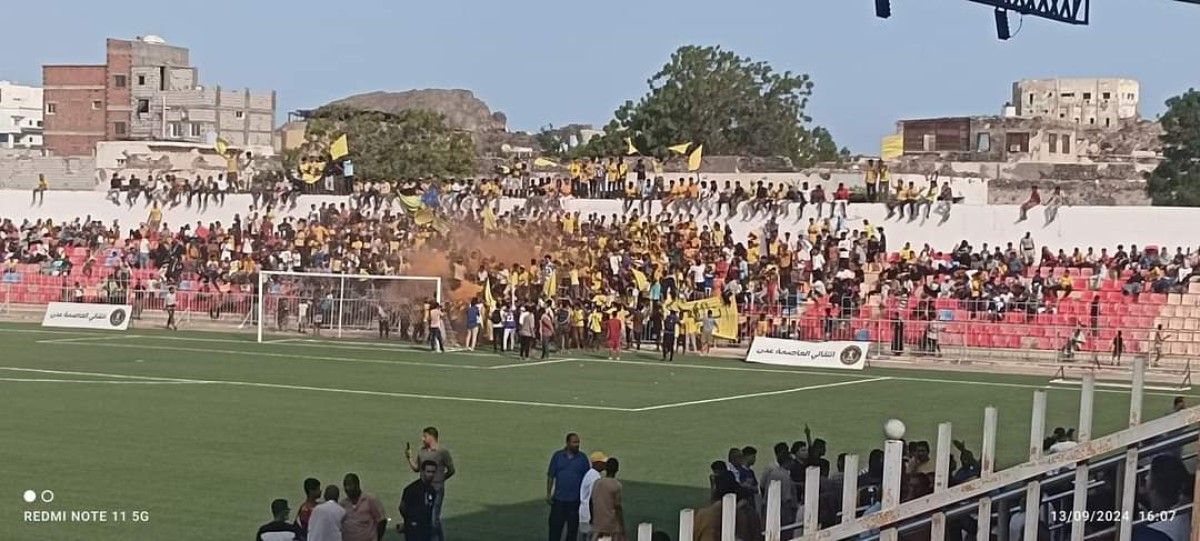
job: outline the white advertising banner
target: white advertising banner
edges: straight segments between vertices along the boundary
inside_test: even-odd
[[[131,305],[53,302],[48,304],[42,325],[46,327],[109,330],[127,330],[130,322]]]
[[[799,367],[861,370],[865,368],[869,343],[848,341],[813,342],[761,337],[755,337],[745,362]]]

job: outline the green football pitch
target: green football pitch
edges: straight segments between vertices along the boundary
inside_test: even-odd
[[[436,425],[460,473],[447,484],[446,533],[454,539],[536,539],[545,536],[547,508],[543,501],[547,460],[569,431],[580,433],[585,451],[601,450],[619,458],[629,525],[649,521],[673,533],[680,509],[705,503],[709,462],[723,458],[730,446],[759,447],[761,469],[774,442],[802,440],[805,423],[836,452],[865,453],[882,445],[881,425],[893,416],[907,422],[909,439],[935,440],[938,422],[952,421],[956,437],[978,451],[984,406],[999,407],[998,463],[1002,466],[1020,462],[1027,449],[1033,390],[1049,388],[1047,428],[1077,424],[1078,389],[1047,386],[1047,378],[871,368],[863,372],[796,370],[745,364],[731,359],[682,357],[670,364],[658,362],[654,353],[628,354],[617,363],[589,353],[528,362],[489,353],[429,353],[400,342],[291,340],[256,343],[251,335],[133,330],[123,334],[48,330],[29,325],[0,325],[0,528],[5,538],[103,541],[247,539],[269,518],[269,501],[283,496],[297,508],[306,476],[337,484],[346,472],[358,472],[366,490],[380,498],[393,519],[401,489],[414,478],[402,459],[405,442],[417,443],[422,427]],[[1118,430],[1128,417],[1128,392],[1114,389],[1097,393],[1095,424],[1099,434]],[[26,511],[109,510],[107,523],[27,523]],[[1147,393],[1146,410],[1151,417],[1169,411],[1172,393]],[[54,491],[53,502],[24,502],[25,491]]]

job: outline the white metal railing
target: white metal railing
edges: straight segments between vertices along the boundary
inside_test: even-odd
[[[932,494],[901,502],[901,489],[904,442],[895,440],[886,441],[880,511],[859,517],[857,476],[846,475],[842,488],[841,508],[857,511],[843,514],[839,523],[823,529],[819,526],[821,470],[810,465],[805,474],[802,520],[791,525],[784,522],[780,481],[768,485],[764,528],[766,541],[793,539],[812,541],[877,538],[883,541],[896,541],[900,532],[928,527],[932,541],[944,540],[948,518],[975,511],[977,540],[1007,539],[1008,521],[993,522],[993,515],[1009,516],[1011,500],[1018,499],[1020,509],[1038,509],[1048,501],[1062,500],[1070,495],[1073,516],[1087,516],[1089,489],[1093,484],[1088,473],[1096,468],[1116,468],[1119,473],[1112,481],[1116,487],[1120,520],[1110,531],[1120,541],[1130,541],[1133,526],[1139,521],[1135,500],[1138,483],[1140,454],[1196,441],[1200,422],[1200,407],[1192,407],[1154,420],[1143,421],[1142,405],[1145,384],[1146,360],[1137,359],[1134,366],[1130,395],[1128,428],[1106,436],[1093,439],[1092,426],[1096,378],[1091,372],[1083,377],[1077,432],[1078,446],[1055,454],[1043,454],[1047,391],[1035,390],[1030,428],[1029,461],[1000,471],[994,471],[998,410],[994,407],[985,408],[979,478],[950,487],[949,470],[953,431],[950,423],[939,424]],[[736,541],[737,496],[730,494],[722,499],[721,541]],[[1089,522],[1078,520],[1067,523],[1070,541],[1082,541],[1104,534],[1084,531]],[[681,510],[678,540],[692,539],[695,510]],[[1024,513],[1022,539],[1038,539],[1039,512]],[[1074,486],[1065,494],[1043,495],[1043,485],[1071,480]],[[844,472],[857,472],[859,463],[858,455],[846,455]],[[1193,539],[1200,533],[1200,514],[1191,514]],[[638,541],[648,541],[651,528],[644,524],[638,528]],[[1191,511],[1192,502],[1183,502],[1175,511]],[[1118,455],[1098,460],[1117,451]]]

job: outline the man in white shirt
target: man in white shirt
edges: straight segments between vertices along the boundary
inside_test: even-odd
[[[342,526],[346,511],[338,502],[340,495],[340,489],[335,485],[328,485],[324,492],[324,501],[313,508],[308,527],[307,541],[342,541]]]
[[[596,451],[590,454],[591,467],[583,477],[580,488],[579,529],[579,541],[591,541],[591,496],[595,482],[603,476],[602,472],[606,469],[608,458],[603,452]]]

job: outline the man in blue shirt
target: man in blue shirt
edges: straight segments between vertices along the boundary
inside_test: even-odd
[[[591,467],[588,459],[580,450],[580,437],[573,432],[566,435],[566,446],[553,454],[548,467],[546,498],[551,508],[549,520],[549,541],[564,541],[563,533],[565,529],[565,541],[576,541],[578,537],[579,521],[579,509],[581,498],[581,487],[583,478]]]
[[[469,351],[474,351],[476,346],[481,319],[481,313],[480,302],[478,298],[473,298],[470,305],[467,310],[466,314],[467,324],[467,333],[465,349]]]

